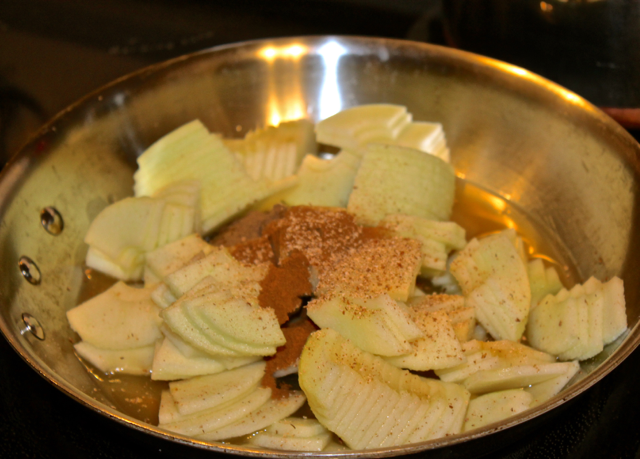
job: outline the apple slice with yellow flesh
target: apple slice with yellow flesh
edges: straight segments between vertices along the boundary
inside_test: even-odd
[[[374,448],[384,446],[393,446],[411,441],[423,441],[443,435],[458,433],[462,426],[461,422],[469,399],[469,393],[459,386],[416,376],[389,364],[379,357],[363,351],[331,329],[324,329],[311,334],[300,357],[299,374],[300,385],[307,395],[310,407],[320,422],[343,439],[348,446],[354,449]],[[442,397],[451,410],[443,428],[414,435],[420,428],[425,417]]]
[[[529,409],[532,401],[532,396],[528,393],[521,389],[511,389],[502,391],[489,393],[471,400],[468,409],[463,429],[464,432],[480,428],[493,423],[501,421],[507,418]]]
[[[131,287],[120,281],[104,292],[96,296],[67,312],[67,316],[71,328],[79,334],[83,341],[101,349],[120,350],[137,348],[154,345],[157,340],[161,338],[160,327],[162,321],[159,315],[160,310],[151,299],[152,288],[139,288]]]
[[[376,298],[366,299],[337,295],[316,299],[307,305],[308,316],[321,328],[331,328],[352,341],[361,349],[374,354],[389,356],[408,354],[412,349],[409,342],[425,335],[412,320],[408,313],[406,306],[399,304],[386,294]]]

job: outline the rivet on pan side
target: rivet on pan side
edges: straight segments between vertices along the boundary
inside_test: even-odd
[[[61,233],[64,228],[64,223],[61,214],[53,207],[48,206],[42,209],[40,213],[40,217],[41,223],[45,230],[49,233],[53,235],[57,235]]]
[[[36,318],[27,313],[22,313],[22,319],[24,326],[21,330],[19,334],[23,335],[28,332],[32,334],[35,337],[40,340],[44,340],[45,336],[44,330]]]
[[[20,258],[18,265],[21,273],[26,280],[30,283],[34,285],[38,285],[41,281],[41,273],[38,267],[33,260],[25,256]]]

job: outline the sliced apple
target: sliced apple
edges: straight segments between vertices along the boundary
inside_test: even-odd
[[[339,147],[339,148],[356,149],[371,142],[393,141],[411,120],[411,114],[407,113],[406,107],[388,104],[369,104],[349,108],[321,121],[316,124],[316,134],[318,142]]]
[[[186,415],[180,414],[177,409],[177,405],[169,391],[163,392],[160,413],[160,420],[159,427],[172,432],[188,436],[204,435],[209,432],[218,430],[246,418],[249,414],[259,409],[267,404],[271,395],[271,389],[267,388],[256,387],[243,395],[215,406]]]
[[[187,357],[175,346],[171,340],[165,338],[161,343],[157,342],[153,360],[151,378],[154,380],[162,380],[169,381],[183,379],[187,379],[196,376],[206,375],[219,373],[227,369],[225,365],[218,360],[203,353],[198,356]]]
[[[386,358],[385,360],[395,366],[417,371],[425,371],[453,367],[466,360],[459,341],[456,336],[452,323],[446,311],[439,311],[429,312],[412,310],[411,317],[422,332],[424,336],[412,342],[410,352],[399,356]]]
[[[201,254],[204,256],[214,250],[212,246],[203,240],[199,235],[194,233],[186,237],[173,242],[146,254],[145,265],[145,282],[148,270],[158,279],[163,281],[166,276],[185,266],[197,256]]]
[[[233,286],[248,285],[260,281],[266,275],[267,265],[246,266],[237,261],[229,252],[226,247],[219,246],[212,248],[209,254],[166,276],[165,281],[174,297],[179,298],[194,287],[206,277],[212,277],[211,284],[219,285],[220,289],[233,290]]]
[[[239,368],[212,375],[200,376],[185,380],[173,382],[169,384],[171,394],[176,404],[178,412],[182,415],[186,415],[232,402],[248,394],[258,387],[264,375],[265,367],[265,362],[257,362]]]
[[[438,294],[432,294],[413,298],[408,304],[414,311],[428,313],[439,311],[445,311],[450,320],[457,338],[462,343],[467,342],[473,338],[476,322],[475,308],[465,306],[464,301],[464,297],[460,295]]]
[[[529,387],[524,388],[525,391],[532,395],[531,407],[537,406],[559,393],[567,384],[580,370],[580,364],[576,361],[571,362],[566,362],[566,372],[546,381],[535,384]]]
[[[384,143],[417,149],[434,155],[445,161],[449,162],[449,151],[447,147],[444,132],[440,123],[420,122],[411,122],[412,116],[405,107],[399,105],[383,104],[369,104],[349,108],[319,122],[316,126],[316,130],[319,142],[343,148],[351,148],[356,149],[372,143]]]
[[[271,449],[297,451],[321,451],[328,445],[332,438],[332,434],[315,419],[311,419],[292,417],[287,417],[269,426],[265,431],[251,437],[250,442],[255,445]]]
[[[153,346],[157,340],[161,338],[160,327],[162,321],[159,315],[160,310],[150,298],[153,288],[146,288],[142,289],[131,287],[123,282],[118,282],[101,294],[96,296],[67,312],[67,316],[71,328],[79,334],[83,341],[101,349],[120,350],[138,348],[145,346]]]
[[[518,342],[524,332],[531,304],[531,292],[526,267],[514,243],[518,239],[513,230],[506,230],[479,240],[474,239],[461,251],[451,263],[450,270],[459,283],[465,298],[466,305],[475,308],[477,321],[496,339],[507,339]]]
[[[451,165],[432,155],[427,155],[420,151],[402,147],[383,145],[370,145],[366,149],[355,178],[353,190],[349,198],[347,209],[356,216],[358,222],[367,225],[376,226],[386,215],[401,214],[436,220],[448,220],[452,209],[455,184],[455,175]]]
[[[422,258],[421,275],[427,277],[432,277],[444,274],[446,270],[448,254],[453,250],[462,250],[466,244],[465,230],[454,222],[442,222],[404,215],[395,214],[387,216],[380,221],[380,226],[390,229],[398,236],[415,239],[421,243]]]
[[[215,441],[247,435],[263,429],[274,423],[294,414],[304,403],[306,399],[303,393],[298,391],[292,391],[288,397],[279,399],[272,399],[268,401],[256,410],[250,412],[246,416],[231,424],[213,431],[199,434],[195,438],[208,441]]]
[[[409,342],[425,335],[409,316],[406,306],[399,304],[388,295],[383,295],[369,300],[337,295],[316,299],[307,305],[308,316],[321,328],[331,328],[350,340],[361,349],[379,355],[390,356],[406,354],[411,352],[412,348]]]
[[[521,389],[512,389],[487,394],[476,398],[470,401],[463,429],[464,432],[480,428],[493,423],[501,421],[507,418],[529,409],[532,400],[532,396]]]
[[[582,285],[576,285],[569,291],[563,289],[554,296],[548,294],[531,313],[530,319],[531,323],[527,329],[527,336],[531,345],[536,348],[558,356],[563,360],[585,360],[600,353],[609,340],[620,335],[626,328],[626,318],[622,282],[619,278],[614,278],[604,284],[592,278]]]
[[[287,179],[270,184],[265,180],[254,180],[248,175],[240,161],[224,144],[220,136],[208,133],[207,129],[198,121],[193,121],[171,132],[148,148],[138,159],[139,168],[134,175],[135,184],[134,189],[136,196],[151,196],[168,185],[185,180],[197,180],[201,185],[200,208],[203,234],[210,232],[252,204],[288,187],[295,185],[297,178]]]
[[[118,373],[136,375],[147,375],[151,371],[154,352],[154,345],[142,346],[144,347],[117,350],[102,349],[83,341],[73,345],[77,354],[88,361],[104,373]]]
[[[308,153],[314,153],[317,149],[312,123],[307,120],[302,119],[281,123],[277,127],[271,126],[250,132],[241,140],[226,141],[226,145],[236,154],[243,163],[249,175],[255,180],[263,178],[276,181],[294,174],[300,164],[304,155]]]
[[[537,258],[528,262],[527,269],[531,291],[531,296],[532,308],[536,306],[541,300],[549,294],[554,295],[558,293],[563,287],[556,270],[553,266],[545,267],[542,259]]]
[[[455,394],[447,391],[452,385],[414,375],[390,365],[380,358],[359,349],[332,329],[324,329],[311,334],[300,357],[299,378],[300,385],[307,395],[310,407],[320,422],[339,436],[353,449],[373,448],[401,444],[411,441],[423,441],[436,437],[431,430],[415,435],[434,403],[443,402],[451,407],[452,411],[445,428],[438,430],[437,435],[453,434],[459,432],[458,418],[464,415],[469,398],[468,392],[456,385]]]
[[[282,202],[290,206],[303,205],[309,205],[329,207],[346,207],[360,161],[361,155],[344,149],[332,159],[322,159],[312,155],[306,155],[297,173],[299,180],[297,185],[268,199],[260,208],[270,208],[274,205]]]

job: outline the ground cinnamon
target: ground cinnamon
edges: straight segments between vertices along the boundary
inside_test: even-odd
[[[286,344],[278,349],[276,355],[267,359],[265,374],[262,381],[262,386],[272,388],[272,398],[285,398],[290,392],[291,388],[284,384],[277,385],[275,377],[273,376],[275,372],[287,369],[297,364],[303,348],[310,333],[318,329],[310,319],[306,318],[291,326],[282,329],[286,339]]]
[[[303,296],[309,296],[313,293],[309,279],[309,263],[301,251],[295,249],[288,257],[281,261],[280,266],[271,265],[264,279],[260,282],[261,290],[258,298],[260,306],[273,308],[281,326],[289,320],[289,316],[300,308]]]

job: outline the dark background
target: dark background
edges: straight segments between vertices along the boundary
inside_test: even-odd
[[[469,49],[520,65],[568,87],[600,107],[619,109],[611,112],[628,128],[640,128],[638,113],[640,106],[640,1],[609,1],[449,0],[441,4],[439,0],[251,1],[94,0],[90,2],[55,0],[5,0],[0,2],[0,165],[49,118],[90,91],[118,77],[155,62],[216,45],[257,38],[318,34],[343,34],[404,38]],[[192,448],[179,448],[123,427],[74,402],[38,375],[0,338],[0,458],[167,458],[201,456]],[[493,458],[640,458],[640,353],[636,352],[613,372],[560,413],[544,418],[540,426],[523,438],[503,434]]]

